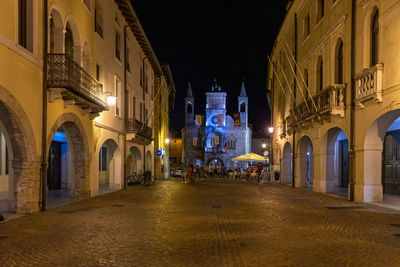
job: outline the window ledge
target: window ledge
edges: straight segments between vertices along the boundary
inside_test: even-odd
[[[338,3],[339,2],[341,1],[339,0],[337,0],[332,4],[331,9],[333,9]]]
[[[302,44],[305,44],[310,38],[310,34],[307,35],[309,36],[305,36],[307,37],[303,39]]]

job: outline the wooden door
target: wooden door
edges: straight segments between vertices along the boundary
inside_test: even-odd
[[[51,145],[49,153],[48,166],[47,181],[48,189],[51,190],[56,190],[61,189],[61,144],[63,143],[53,141]]]
[[[384,144],[383,157],[383,166],[382,181],[383,189],[384,193],[392,194],[396,194],[400,195],[400,131],[394,131],[392,132],[388,132],[385,138]]]

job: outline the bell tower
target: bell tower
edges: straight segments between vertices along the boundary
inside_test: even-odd
[[[242,127],[247,127],[248,125],[248,99],[245,88],[244,81],[242,81],[242,84],[240,94],[238,98],[238,111],[240,114],[241,123]]]
[[[190,82],[189,82],[185,99],[185,124],[193,124],[194,122],[194,98],[193,96]]]

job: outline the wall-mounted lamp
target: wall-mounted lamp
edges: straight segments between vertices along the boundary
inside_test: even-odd
[[[106,92],[102,94],[105,95],[106,95],[107,104],[110,106],[115,106],[116,104],[116,100],[117,100],[116,96],[113,96],[111,92]],[[108,96],[107,94],[109,94]]]
[[[170,143],[170,139],[168,137],[166,140],[165,138],[165,143],[168,144]]]
[[[274,128],[273,127],[269,127],[268,129],[269,133],[273,134],[272,133],[274,132]]]

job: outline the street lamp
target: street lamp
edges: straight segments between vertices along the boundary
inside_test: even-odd
[[[165,138],[165,143],[168,144],[170,143],[170,139],[168,137],[166,140]]]
[[[268,130],[271,135],[274,131],[274,127],[269,127]]]
[[[116,104],[116,100],[117,100],[116,96],[113,96],[111,92],[106,92],[102,94],[105,95],[106,95],[107,104],[110,106],[115,106]],[[107,94],[109,94],[108,96]]]

